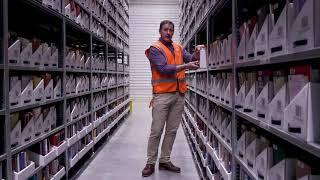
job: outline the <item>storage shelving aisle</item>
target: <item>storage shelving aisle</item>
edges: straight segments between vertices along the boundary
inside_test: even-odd
[[[52,1],[42,0],[2,0],[1,5],[1,31],[1,43],[0,74],[1,82],[0,101],[0,179],[10,180],[45,179],[57,180],[62,179],[72,179],[77,176],[94,156],[114,133],[119,126],[127,117],[129,113],[129,64],[128,5],[128,1],[96,0],[58,0]],[[115,19],[114,23],[108,20],[112,18]]]
[[[319,179],[320,142],[319,133],[320,126],[318,104],[320,99],[319,82],[319,62],[320,54],[319,11],[320,3],[315,0],[296,1],[292,0],[265,0],[261,1],[249,0],[181,0],[180,5],[180,38],[185,48],[191,50],[198,44],[206,44],[207,46],[203,67],[198,70],[187,72],[188,92],[184,115],[184,128],[189,140],[192,145],[193,153],[198,161],[197,165],[202,172],[203,179],[246,180],[270,179],[285,180]]]
[[[159,171],[156,167],[156,172],[150,177],[144,179],[141,175],[141,169],[145,166],[146,160],[147,143],[151,124],[151,109],[147,107],[149,102],[137,100],[133,102],[133,111],[126,122],[121,127],[114,136],[97,155],[80,176],[79,180],[95,179],[100,180],[106,179],[119,180],[127,179],[134,180],[146,179],[161,180],[165,179],[168,180],[195,180],[199,179],[196,167],[195,167],[192,156],[187,143],[186,138],[183,134],[182,128],[179,129],[172,153],[172,161],[182,169],[180,174],[164,171]]]

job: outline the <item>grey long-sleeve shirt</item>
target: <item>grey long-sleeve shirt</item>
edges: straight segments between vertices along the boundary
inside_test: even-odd
[[[154,68],[162,74],[167,75],[171,75],[176,73],[176,66],[174,65],[169,65],[166,63],[166,59],[164,54],[156,48],[155,47],[151,47],[149,51],[149,59],[151,63],[152,68]],[[193,61],[193,59],[194,59],[192,55],[184,49],[183,50],[183,62],[186,63]],[[160,41],[173,53],[174,53],[174,49],[172,43],[167,42],[163,40],[160,37],[159,41]]]

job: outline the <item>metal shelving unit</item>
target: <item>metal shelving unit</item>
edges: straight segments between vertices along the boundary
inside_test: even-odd
[[[217,40],[220,34],[224,34],[224,38],[229,35],[232,39],[231,46],[230,64],[209,65],[209,56],[207,53],[207,68],[202,68],[198,70],[186,71],[187,77],[195,78],[196,83],[188,87],[188,92],[192,98],[192,104],[189,98],[186,101],[183,118],[183,128],[188,140],[202,179],[214,179],[208,165],[201,165],[201,159],[195,158],[202,155],[198,152],[196,147],[195,136],[199,137],[203,144],[207,145],[207,157],[216,158],[212,150],[216,152],[217,150],[213,148],[208,148],[208,137],[203,138],[203,133],[199,133],[199,129],[204,127],[203,131],[212,134],[221,146],[225,148],[232,157],[231,164],[231,175],[230,180],[243,180],[242,174],[244,173],[253,180],[259,179],[255,171],[248,167],[246,160],[241,158],[237,155],[238,141],[242,132],[242,126],[246,126],[248,131],[254,131],[255,135],[261,137],[265,137],[272,142],[270,146],[279,144],[288,150],[289,156],[293,156],[313,167],[317,167],[317,163],[320,159],[320,144],[316,142],[308,142],[283,130],[269,124],[264,120],[251,113],[243,112],[243,109],[237,109],[235,102],[235,88],[238,84],[237,77],[238,72],[252,71],[258,69],[268,68],[275,69],[276,67],[300,64],[319,64],[320,52],[320,46],[313,49],[266,58],[259,58],[237,62],[238,46],[240,42],[240,28],[242,21],[246,21],[242,11],[248,10],[245,6],[253,8],[260,5],[252,5],[256,2],[249,0],[205,0],[194,3],[194,0],[182,0],[180,3],[180,37],[181,43],[190,53],[197,44],[204,44],[208,47],[207,52],[210,44]],[[232,78],[230,92],[230,102],[226,103],[219,98],[213,97],[211,93],[209,76],[222,73],[232,73]],[[214,117],[210,117],[211,109],[217,107],[225,113],[231,115],[231,141],[229,144],[209,122],[213,122]],[[201,75],[207,79],[205,92],[200,92],[198,86],[199,80],[197,75]],[[199,105],[204,98],[208,109],[205,118],[199,110],[203,111]],[[221,162],[215,161],[216,166],[221,166]],[[230,26],[222,30],[224,23]],[[203,14],[200,13],[198,18],[198,11],[203,11]],[[228,22],[224,17],[230,17]],[[222,169],[218,168],[221,174]],[[205,9],[200,7],[204,5]]]
[[[130,57],[118,44],[110,45],[107,36],[107,31],[112,31],[117,40],[116,43],[124,43],[128,46],[128,40],[112,29],[100,19],[89,9],[77,0],[74,2],[85,12],[89,15],[89,27],[84,28],[75,21],[70,19],[65,15],[64,0],[60,0],[63,7],[59,11],[47,6],[40,1],[36,0],[18,0],[14,1],[4,0],[0,2],[0,20],[1,26],[0,30],[1,48],[0,68],[2,83],[4,90],[0,92],[0,127],[0,137],[0,143],[4,144],[4,148],[0,147],[0,163],[5,171],[0,179],[13,180],[13,175],[12,163],[13,155],[21,152],[59,132],[64,131],[67,137],[67,127],[76,123],[82,119],[88,117],[91,123],[85,127],[86,135],[93,134],[96,127],[93,127],[93,123],[99,120],[99,125],[103,123],[108,123],[108,125],[100,135],[99,141],[95,141],[96,136],[91,138],[95,145],[86,152],[76,165],[83,168],[72,168],[68,159],[68,146],[60,156],[65,156],[65,161],[62,165],[64,166],[66,171],[63,179],[74,179],[76,175],[83,171],[85,167],[95,156],[101,149],[101,144],[107,143],[107,141],[112,135],[129,113],[129,93],[120,94],[120,88],[128,86],[129,84],[119,84],[98,89],[93,89],[92,85],[93,75],[115,75],[116,84],[121,74],[130,74],[122,69],[118,69],[118,64],[129,66],[129,59],[124,60],[123,55]],[[19,31],[19,36],[24,35],[29,36],[35,33],[42,33],[46,30],[37,31],[31,30],[36,22],[46,19],[46,23],[43,26],[48,31],[46,36],[53,36],[51,37],[45,37],[44,42],[51,38],[58,37],[56,45],[59,51],[58,67],[50,67],[40,66],[28,67],[13,65],[9,64],[8,52],[9,42],[8,38],[9,31]],[[24,105],[14,108],[10,107],[9,100],[9,78],[11,73],[20,74],[36,73],[39,74],[47,72],[57,75],[61,78],[61,97],[28,105]],[[43,133],[38,137],[34,138],[29,142],[11,149],[10,130],[10,114],[27,110],[31,110],[34,108],[47,106],[54,105],[57,107],[57,127],[47,133]],[[94,62],[90,60],[89,69],[66,68],[66,59],[65,55],[67,46],[74,45],[73,42],[78,43],[84,42],[86,46],[89,57],[93,57],[97,43],[104,48],[103,52],[104,56],[105,70],[97,70],[93,69]],[[86,75],[90,78],[89,91],[67,95],[66,89],[67,74],[80,75]],[[67,102],[82,97],[89,97],[89,111],[67,123],[66,114]],[[21,21],[11,21],[12,17],[13,8],[20,8],[20,7],[31,11],[30,14],[36,17],[34,22],[30,22],[30,27],[22,28],[22,24],[15,24]],[[93,99],[95,94],[103,91],[106,95],[105,104],[97,108],[93,108]],[[91,31],[91,21],[98,21],[104,28],[104,39]],[[128,1],[122,0],[116,7],[116,13],[122,14],[117,11],[127,12],[121,8],[128,7]],[[115,89],[118,95],[114,101],[108,102],[109,98],[108,89]],[[95,112],[105,108],[106,114],[100,119],[95,119]],[[109,60],[115,62],[116,69],[111,71],[108,65]],[[38,173],[45,167],[37,165],[31,175]],[[99,0],[97,0],[99,5],[103,7],[106,11],[106,18],[110,17],[106,6]],[[110,60],[108,49],[112,49],[112,52],[116,55]],[[29,17],[29,13],[26,13],[24,19],[25,21]],[[128,17],[121,19],[127,24]],[[48,33],[50,28],[57,34]],[[76,37],[70,37],[71,34]],[[108,2],[112,4],[112,0]],[[83,164],[79,162],[87,162]],[[80,137],[77,141],[80,141]]]

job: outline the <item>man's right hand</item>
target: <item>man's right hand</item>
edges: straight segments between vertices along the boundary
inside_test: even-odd
[[[186,65],[186,69],[193,70],[195,70],[199,68],[199,61],[192,61],[194,62],[190,62],[186,64],[184,65]]]

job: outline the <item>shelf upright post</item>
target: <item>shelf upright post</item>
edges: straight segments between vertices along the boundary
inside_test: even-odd
[[[207,141],[209,138],[209,134],[210,116],[210,112],[209,105],[210,107],[209,96],[209,78],[208,61],[208,52],[209,38],[208,40],[209,34],[209,22],[207,17],[205,21],[206,23],[206,62],[207,60],[206,75],[207,79],[206,80],[206,88],[205,90],[206,94],[207,110],[206,114],[207,128]],[[208,150],[206,153],[207,159],[207,163],[209,162],[209,158],[208,157],[210,156]],[[205,145],[206,147],[206,144]]]
[[[66,85],[67,75],[65,65],[65,59],[66,41],[66,21],[63,17],[62,24],[62,29],[61,33],[62,37],[60,58],[60,64],[62,65],[63,71],[62,91],[63,97],[63,119],[65,135],[65,141],[67,138],[67,131],[66,112],[67,107],[66,90]],[[65,154],[65,163],[66,175],[66,179],[68,179],[69,170],[68,155],[68,147],[64,154]],[[62,13],[64,10],[64,8],[62,8]]]
[[[11,165],[12,167],[11,152],[10,131],[10,121],[9,100],[9,80],[8,49],[8,0],[2,0],[1,12],[2,25],[1,23],[2,28],[2,32],[1,37],[2,40],[1,45],[1,54],[4,67],[3,70],[3,98],[5,114],[4,119],[5,119],[4,126],[5,132],[4,139],[5,147],[4,151],[6,154],[6,175],[8,180],[12,180],[12,170]]]
[[[93,101],[94,97],[93,96],[93,88],[92,84],[93,80],[93,59],[91,59],[90,72],[89,84],[90,94],[90,101],[89,105],[90,115],[89,117],[91,120],[92,125],[94,120],[93,117],[94,119],[94,111],[95,107],[92,105],[94,104]],[[89,43],[90,41],[89,48],[89,52],[90,58],[93,58],[93,37],[92,33],[90,33],[90,37],[88,38],[90,38]],[[94,147],[93,146],[90,150],[92,153],[94,149]],[[94,138],[92,135],[92,140],[92,142]],[[92,18],[92,14],[91,12],[91,16]],[[92,134],[92,132],[90,133]]]
[[[233,78],[231,91],[232,97],[232,119],[231,123],[232,127],[231,141],[232,151],[232,171],[231,169],[232,175],[232,179],[236,179],[237,176],[238,178],[238,170],[236,160],[236,155],[235,157],[237,146],[237,123],[235,111],[235,98],[236,78],[236,60],[237,54],[236,56],[237,50],[236,51],[237,45],[237,0],[232,0],[232,36],[231,59],[233,66],[232,70],[233,74]]]

